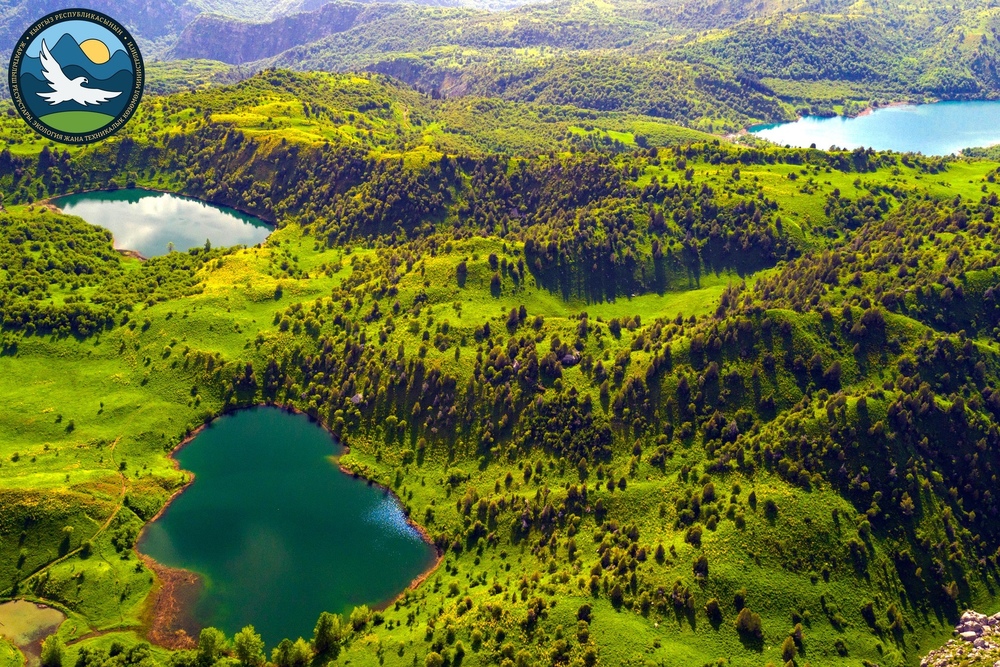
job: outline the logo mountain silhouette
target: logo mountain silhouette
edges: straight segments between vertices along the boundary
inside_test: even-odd
[[[64,73],[59,64],[49,51],[44,39],[41,44],[40,57],[43,68],[43,74],[48,82],[52,92],[46,93],[35,93],[53,106],[63,102],[72,101],[85,106],[90,105],[99,105],[115,97],[121,95],[121,91],[109,91],[86,87],[89,82],[87,77],[78,77],[71,80]]]
[[[82,50],[76,40],[70,34],[65,34],[54,44],[48,43],[49,51],[65,72],[72,67],[83,70],[91,82],[99,80],[106,81],[121,71],[132,73],[132,64],[127,54],[120,49],[115,51],[107,62],[98,64],[91,61]],[[40,81],[44,79],[40,57],[25,56],[22,61],[21,72],[30,74]]]

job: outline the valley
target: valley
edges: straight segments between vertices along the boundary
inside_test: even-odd
[[[42,667],[298,667],[332,665],[876,665],[911,666],[945,643],[965,609],[997,612],[1000,437],[999,154],[983,140],[956,156],[945,150],[781,147],[740,130],[811,114],[857,114],[872,103],[941,100],[991,109],[992,12],[976,1],[945,10],[928,3],[694,3],[398,4],[203,2],[137,4],[131,20],[151,61],[147,97],[123,131],[94,145],[61,146],[36,136],[5,101],[0,106],[0,596],[41,604],[45,622],[62,621],[37,652]],[[27,654],[11,639],[0,639],[0,666],[20,666]],[[957,134],[958,121],[944,119],[931,134]],[[12,1],[5,22],[30,9]]]

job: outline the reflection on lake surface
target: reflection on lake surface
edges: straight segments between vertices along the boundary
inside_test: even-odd
[[[164,565],[192,570],[201,576],[204,586],[192,612],[198,625],[214,625],[231,634],[248,624],[253,624],[271,647],[285,637],[309,636],[321,611],[348,613],[355,605],[374,605],[391,599],[435,562],[435,553],[407,521],[397,501],[385,491],[341,472],[330,457],[340,451],[328,432],[304,416],[262,406],[220,418],[176,454],[182,468],[195,472],[196,480],[171,503],[161,517],[149,525],[140,540],[139,549]]]
[[[965,148],[988,146],[1000,143],[1000,101],[970,101],[885,107],[855,118],[837,117],[828,118],[806,117],[794,122],[750,128],[751,133],[781,145],[805,147],[815,144],[817,148],[824,149],[834,146],[851,149],[861,147],[902,152],[918,152],[928,155],[949,155]]]
[[[65,213],[78,216],[91,223],[108,229],[113,233],[116,248],[136,251],[145,257],[167,254],[171,247],[179,251],[202,246],[209,239],[214,246],[255,245],[266,239],[273,229],[259,218],[192,198],[140,189],[123,189],[114,191],[100,191],[69,195],[52,200]]]

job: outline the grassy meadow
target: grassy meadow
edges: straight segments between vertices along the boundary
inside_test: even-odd
[[[998,193],[995,161],[736,146],[647,120],[598,114],[588,122],[545,106],[431,100],[381,78],[265,72],[246,83],[152,98],[122,136],[94,147],[63,150],[34,139],[9,116],[2,120],[0,243],[0,596],[43,600],[70,615],[59,631],[67,664],[207,665],[238,660],[232,647],[144,651],[158,581],[132,549],[141,528],[189,478],[168,456],[195,428],[225,411],[266,401],[307,411],[349,445],[343,467],[391,489],[443,556],[428,578],[384,609],[351,613],[333,651],[313,641],[298,658],[267,653],[274,664],[429,665],[916,665],[927,650],[944,642],[963,607],[995,611],[997,535],[993,525],[998,353],[996,234],[990,224]],[[199,248],[142,262],[114,252],[109,235],[41,205],[49,195],[130,184],[172,190],[258,213],[278,226],[257,248]],[[0,643],[0,660],[18,660]]]

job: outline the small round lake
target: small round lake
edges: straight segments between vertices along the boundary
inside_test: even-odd
[[[252,623],[271,647],[284,638],[309,637],[321,611],[348,613],[355,605],[384,603],[398,594],[435,562],[435,552],[408,523],[398,503],[390,494],[342,472],[331,458],[341,450],[329,433],[306,417],[267,407],[258,407],[218,418],[175,455],[182,467],[195,473],[195,481],[172,501],[163,514],[144,530],[137,548],[163,565],[192,571],[200,575],[202,586],[192,609],[186,610],[196,626],[214,625],[231,634]]]
[[[49,635],[55,633],[66,617],[60,610],[25,600],[14,600],[0,603],[0,636],[9,640],[21,651],[30,666],[39,663],[42,642]]]
[[[861,147],[902,152],[918,152],[927,155],[948,155],[970,147],[982,147],[1000,143],[1000,101],[963,101],[928,104],[883,107],[865,115],[852,118],[842,117],[805,117],[790,123],[759,126],[750,129],[750,133],[780,144],[806,148],[815,143],[817,148],[824,149],[834,146],[850,149]]]
[[[214,246],[255,245],[267,238],[273,228],[258,218],[231,209],[210,204],[197,199],[172,194],[132,188],[113,191],[99,191],[68,195],[54,199],[53,203],[68,214],[76,215],[93,224],[112,231],[115,248],[135,251],[146,257],[168,254],[171,248],[182,251],[201,246],[209,239]]]

